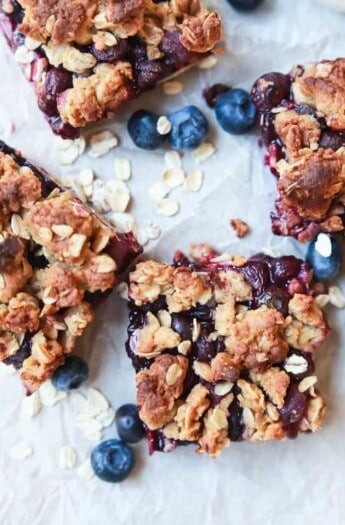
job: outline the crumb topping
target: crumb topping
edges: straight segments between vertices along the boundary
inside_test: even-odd
[[[41,383],[50,377],[55,369],[63,363],[65,354],[74,350],[76,340],[94,318],[94,310],[90,303],[85,301],[85,293],[100,293],[111,289],[115,283],[117,265],[113,258],[104,252],[115,231],[102,222],[96,215],[69,192],[55,188],[47,198],[42,197],[42,183],[31,168],[20,165],[9,155],[0,152],[0,215],[2,226],[0,237],[0,361],[14,362],[29,392],[33,392]]]
[[[302,115],[291,109],[277,114],[274,123],[276,131],[286,148],[286,156],[289,161],[292,161],[304,153],[304,149],[309,149],[314,151],[318,149],[321,133],[321,127],[317,120],[312,115]]]
[[[168,354],[164,354],[157,357],[149,369],[139,372],[136,377],[137,391],[137,399],[139,407],[139,414],[141,418],[150,430],[154,430],[163,426],[167,423],[174,417],[177,410],[177,401],[183,390],[183,382],[185,378],[188,365],[188,360],[183,356],[173,356]]]
[[[341,155],[331,150],[326,150],[321,148],[314,152],[309,152],[305,154],[292,163],[288,163],[283,160],[279,161],[276,166],[279,174],[278,190],[284,201],[290,206],[296,207],[300,216],[310,220],[320,220],[326,217],[330,209],[333,200],[337,197],[344,193],[345,185],[345,165]]]
[[[313,295],[300,293],[301,285],[297,278],[289,278],[286,284],[291,297],[282,312],[271,305],[255,304],[257,291],[244,277],[241,266],[229,268],[233,257],[219,256],[207,245],[192,247],[199,265],[170,266],[153,261],[140,262],[129,276],[130,309],[135,308],[135,319],[139,310],[144,324],[131,332],[128,349],[137,370],[137,397],[141,418],[150,431],[159,430],[167,440],[196,442],[198,453],[207,453],[215,458],[230,443],[230,439],[255,441],[284,439],[288,432],[287,423],[282,414],[290,410],[289,400],[295,388],[305,396],[306,408],[295,429],[302,432],[320,430],[324,411],[323,398],[317,399],[314,387],[317,377],[308,375],[308,360],[297,351],[312,352],[322,344],[329,331],[327,323]],[[246,275],[250,275],[250,265],[259,262],[253,273],[262,271],[263,258],[247,259]],[[208,299],[205,303],[185,299],[193,296],[191,289],[200,298],[201,290],[207,290]],[[179,308],[170,310],[171,300],[177,292],[186,294],[184,300],[178,302]],[[164,297],[169,309],[157,310],[158,303]],[[262,286],[261,280],[256,276],[256,281]]]
[[[292,85],[293,94],[297,103],[307,105],[315,108],[318,113],[326,117],[326,122],[329,127],[335,130],[341,130],[345,129],[345,90],[343,81],[345,73],[345,59],[339,59],[332,61],[324,61],[308,64],[304,66],[301,74],[296,77]]]

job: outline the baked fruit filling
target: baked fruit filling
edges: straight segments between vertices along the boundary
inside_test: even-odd
[[[159,81],[196,62],[210,53],[223,34],[219,13],[205,9],[199,0],[176,0],[166,1],[140,0],[76,0],[70,1],[62,0],[45,2],[41,0],[1,0],[0,25],[18,62],[22,65],[27,78],[34,83],[40,109],[44,112],[54,132],[65,138],[75,138],[84,125],[113,115],[121,104],[154,87]]]
[[[69,191],[64,190],[44,173],[35,168],[18,153],[0,141],[0,361],[15,366],[29,394],[38,388],[42,382],[50,378],[57,367],[63,364],[66,355],[74,350],[77,340],[94,318],[96,308],[109,294],[115,285],[119,274],[136,258],[141,249],[132,233],[119,234]]]
[[[324,400],[315,386],[317,379],[314,370],[314,352],[324,341],[329,331],[328,325],[312,294],[310,269],[306,263],[292,256],[273,258],[261,253],[249,258],[226,255],[219,256],[209,245],[194,245],[191,250],[192,260],[177,251],[172,266],[151,260],[139,263],[129,276],[129,324],[126,348],[136,373],[137,400],[140,417],[145,424],[150,452],[172,450],[179,446],[194,442],[197,453],[207,453],[214,458],[233,441],[247,440],[251,441],[278,440],[296,437],[299,432],[317,432],[321,427],[325,409]]]
[[[256,80],[252,90],[252,98],[260,114],[260,122],[263,143],[267,148],[266,162],[276,176],[279,196],[276,202],[276,210],[272,215],[272,231],[279,235],[291,235],[303,242],[313,239],[319,232],[335,233],[345,230],[345,89],[344,85],[345,59],[338,59],[333,61],[325,61],[295,67],[288,76],[278,73],[269,73]]]

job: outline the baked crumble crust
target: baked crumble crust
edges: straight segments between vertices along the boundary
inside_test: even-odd
[[[278,187],[279,197],[276,201],[276,211],[271,214],[273,232],[280,235],[292,235],[302,242],[310,241],[320,232],[336,232],[345,230],[345,183],[344,179],[345,113],[345,91],[343,79],[345,74],[345,59],[335,59],[297,66],[287,75],[272,72],[265,75],[254,84],[252,92],[253,100],[257,105],[259,113],[263,139],[267,147],[266,160],[272,171],[278,178]]]
[[[276,259],[261,255],[242,260],[241,265],[233,264],[238,258],[225,255],[219,257],[209,245],[194,245],[192,250],[197,259],[192,263],[178,251],[172,266],[151,260],[139,263],[129,276],[130,325],[127,351],[136,370],[137,396],[140,417],[150,432],[158,432],[159,440],[166,444],[167,450],[183,441],[196,443],[198,452],[205,452],[215,458],[233,440],[261,441],[271,439],[280,440],[296,432],[320,430],[324,411],[324,402],[321,396],[316,402],[314,385],[317,378],[310,375],[312,355],[325,339],[329,331],[327,323],[311,292],[310,277],[304,262],[294,259],[294,273],[282,281],[282,269],[291,257]],[[302,414],[289,416],[291,398],[296,390],[300,393],[305,407]],[[179,295],[179,309],[168,310],[176,285]],[[207,290],[208,301],[203,301],[205,295],[199,291],[191,301],[191,290],[200,290],[195,284],[202,277],[201,290]],[[273,288],[277,294],[277,300],[271,297],[264,305],[261,300]],[[287,294],[282,305],[280,293]],[[274,275],[275,268],[279,268],[276,282]],[[159,450],[166,450],[161,444]]]
[[[345,90],[344,86],[345,64],[345,59],[340,58],[332,61],[326,60],[320,62],[308,64],[303,67],[300,74],[297,75],[292,84],[292,88],[295,100],[299,104],[305,104],[314,108],[318,113],[326,118],[326,122],[329,127],[335,130],[345,130]]]
[[[45,114],[54,132],[66,138],[76,138],[79,129],[89,123],[112,116],[120,105],[185,67],[208,55],[222,37],[222,23],[218,12],[209,10],[202,6],[200,0],[171,0],[156,3],[152,0],[77,0],[67,1],[20,0],[21,16],[12,20],[11,13],[15,11],[14,0],[9,0],[12,10],[2,6],[1,10],[8,19],[10,30],[6,32],[11,47],[14,51],[21,45],[26,48],[27,41],[23,37],[23,44],[15,35],[20,34],[37,42],[36,48],[30,51],[33,60],[23,71],[34,84],[40,107]],[[62,67],[69,82],[61,91],[49,93],[49,74]]]
[[[117,240],[117,233],[71,193],[60,188],[44,174],[32,167],[17,153],[0,142],[0,203],[2,226],[0,237],[0,360],[15,366],[29,393],[39,387],[42,382],[51,377],[54,370],[64,362],[64,355],[74,350],[76,340],[94,318],[94,310],[98,303],[97,295],[111,290],[116,281],[117,264],[113,257],[116,257],[116,246],[112,257],[107,252],[107,247]],[[140,251],[133,238],[133,256]]]

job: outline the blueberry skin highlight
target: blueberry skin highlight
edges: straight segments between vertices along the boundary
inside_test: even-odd
[[[194,150],[204,142],[209,130],[209,125],[207,120],[203,113],[195,106],[187,106],[169,115],[169,119],[172,125],[172,128],[169,136],[169,140],[172,148],[176,150]]]
[[[99,478],[104,481],[112,483],[121,482],[127,478],[134,467],[135,461],[134,455],[132,449],[121,440],[111,439],[100,443],[92,450],[91,457],[91,464],[95,474]]]
[[[137,443],[145,436],[145,432],[143,424],[139,417],[137,405],[133,404],[124,404],[117,409],[115,416],[115,422],[118,434],[120,438],[124,441],[128,443]]]
[[[239,88],[237,89],[233,89],[220,95],[216,100],[215,109],[216,117],[219,124],[225,131],[231,134],[242,134],[251,129],[255,125],[257,112],[254,104],[251,99],[250,94],[244,90]]]
[[[262,4],[264,0],[228,0],[228,3],[235,9],[241,11],[251,11],[257,8]]]
[[[143,109],[135,112],[128,121],[127,126],[128,132],[136,146],[142,149],[149,150],[154,150],[162,146],[166,136],[158,134],[157,128],[157,124],[159,117],[158,115],[152,112]]]
[[[330,237],[331,247],[331,255],[328,257],[323,256],[316,248],[317,238],[309,243],[307,250],[306,256],[306,260],[310,265],[313,269],[314,275],[317,280],[324,281],[330,280],[335,278],[338,274],[340,270],[341,262],[341,252],[340,247],[336,240]]]
[[[89,368],[86,362],[80,357],[76,355],[71,355],[66,357],[65,362],[63,365],[56,369],[52,378],[52,382],[55,388],[61,391],[65,391],[78,388],[89,376]]]

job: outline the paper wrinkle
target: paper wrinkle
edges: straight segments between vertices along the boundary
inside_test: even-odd
[[[336,58],[345,48],[344,16],[311,0],[266,0],[262,8],[246,15],[234,12],[226,0],[213,0],[209,4],[222,10],[226,24],[226,52],[214,69],[189,72],[182,77],[185,91],[175,96],[165,96],[160,88],[143,96],[120,111],[116,122],[107,122],[89,130],[89,136],[97,130],[111,129],[120,139],[120,145],[107,155],[96,160],[85,154],[72,166],[59,166],[55,139],[39,111],[31,88],[25,80],[1,37],[0,42],[0,69],[3,73],[0,85],[0,137],[21,150],[34,162],[58,177],[90,166],[104,180],[114,180],[114,157],[126,157],[131,160],[132,176],[128,183],[134,201],[130,209],[140,226],[151,221],[162,229],[162,237],[147,246],[147,254],[170,260],[175,247],[187,251],[189,243],[201,241],[212,243],[220,250],[251,254],[271,245],[282,252],[303,255],[305,248],[293,240],[274,237],[270,231],[269,213],[273,208],[275,181],[263,164],[263,151],[257,147],[258,130],[242,137],[226,135],[216,124],[214,112],[206,106],[201,96],[203,87],[219,82],[249,89],[258,76],[272,70],[287,72],[293,64],[328,58]],[[95,480],[82,484],[77,475],[77,468],[89,455],[92,445],[75,426],[75,410],[70,399],[64,400],[28,421],[21,414],[22,387],[13,376],[1,376],[0,427],[0,525],[18,525],[24,521],[34,525],[113,525],[140,525],[144,523],[170,525],[305,525],[344,524],[345,460],[343,438],[345,427],[345,383],[343,379],[345,338],[343,328],[344,311],[326,307],[334,332],[317,355],[317,370],[320,390],[324,393],[329,406],[324,429],[318,435],[301,436],[298,440],[263,444],[233,444],[216,460],[194,454],[192,447],[184,447],[171,454],[157,454],[148,458],[146,442],[135,446],[138,464],[133,475],[125,483],[112,485]],[[187,104],[195,104],[206,113],[212,129],[210,137],[218,152],[199,166],[204,172],[204,183],[199,193],[188,193],[182,188],[175,189],[170,195],[181,203],[181,212],[171,219],[157,216],[147,190],[160,179],[165,168],[164,153],[170,148],[153,152],[142,152],[133,146],[126,130],[127,117],[138,108],[146,108],[165,115]],[[125,303],[115,292],[106,304],[101,306],[94,324],[77,350],[89,360],[91,375],[84,387],[100,388],[115,409],[121,404],[135,401],[134,374],[124,350],[127,313]],[[79,455],[76,468],[62,472],[58,467],[58,453],[61,445],[72,445]],[[10,447],[23,440],[31,444],[35,452],[19,465],[10,456]],[[239,241],[229,225],[230,218],[243,218],[251,228],[251,234]],[[190,154],[184,154],[183,162],[186,172],[196,166]],[[105,437],[116,437],[115,425],[105,431]]]

